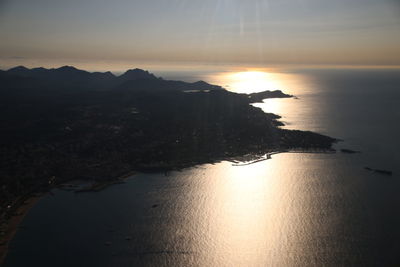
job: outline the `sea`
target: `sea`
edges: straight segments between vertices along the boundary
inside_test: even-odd
[[[133,266],[400,266],[400,69],[307,68],[297,69],[214,71],[166,71],[160,70],[155,73],[167,79],[191,81],[201,80],[220,85],[233,92],[248,93],[266,90],[281,90],[297,97],[282,99],[269,99],[254,105],[266,112],[280,115],[285,128],[313,131],[343,140],[335,145],[336,153],[284,153],[273,155],[272,159],[243,166],[235,166],[229,161],[198,166],[170,173],[137,174],[127,179],[125,183],[112,186],[102,191],[77,194],[69,191],[56,189],[42,197],[26,216],[12,242],[4,267],[25,266],[108,266],[112,267]],[[392,171],[392,176],[378,173],[366,168]],[[360,153],[343,153],[340,149],[350,149]]]

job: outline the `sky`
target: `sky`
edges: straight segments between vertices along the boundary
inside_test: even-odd
[[[136,0],[0,0],[0,66],[23,65],[37,66],[74,64],[92,66],[104,64],[133,64],[137,62],[144,62],[156,64],[208,64],[269,65],[396,65],[400,65],[400,0]]]

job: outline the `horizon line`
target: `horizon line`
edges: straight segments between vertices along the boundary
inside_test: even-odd
[[[125,66],[118,69],[111,67],[116,64],[101,64],[103,66],[99,68],[89,66],[95,66],[100,64],[80,64],[81,63],[74,64],[68,63],[66,64],[45,64],[41,65],[33,64],[25,64],[0,66],[0,71],[6,71],[18,67],[24,67],[28,69],[42,68],[49,69],[58,69],[64,67],[72,67],[76,69],[91,72],[104,72],[119,73],[134,69],[150,70],[179,71],[186,71],[190,69],[197,70],[213,69],[216,70],[227,71],[231,70],[252,71],[288,69],[400,69],[400,65],[375,64],[371,65],[345,64],[294,64],[296,63],[288,64],[274,64],[262,66],[258,63],[254,64],[242,64],[222,63],[214,64],[210,63],[192,64],[178,64],[174,63],[168,64],[134,64],[122,64]],[[110,65],[111,69],[105,69],[103,65]],[[132,65],[132,67],[128,67],[127,65]],[[221,70],[222,67],[225,70]]]

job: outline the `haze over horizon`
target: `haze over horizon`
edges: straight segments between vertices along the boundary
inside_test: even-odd
[[[338,0],[334,1],[300,0],[296,1],[282,0],[253,0],[249,1],[229,0],[217,0],[193,1],[183,0],[115,1],[89,0],[77,1],[39,0],[35,1],[23,0],[6,1],[0,1],[0,32],[2,39],[0,46],[0,68],[18,65],[35,66],[57,66],[69,64],[88,69],[104,69],[108,66],[126,66],[138,64],[145,65],[165,65],[173,63],[182,65],[199,64],[223,64],[257,66],[298,65],[377,65],[400,66],[400,3],[395,0]]]

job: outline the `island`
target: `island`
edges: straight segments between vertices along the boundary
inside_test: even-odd
[[[280,91],[254,93],[249,95],[230,92],[221,87],[201,81],[193,83],[166,80],[141,69],[132,69],[119,76],[106,72],[89,72],[69,66],[53,69],[37,68],[29,69],[21,66],[0,72],[0,117],[2,128],[0,135],[1,178],[0,197],[0,219],[3,226],[27,198],[33,194],[46,191],[70,180],[92,180],[102,183],[109,183],[133,171],[144,172],[164,172],[217,161],[239,159],[244,156],[256,159],[268,153],[293,150],[302,151],[332,151],[332,145],[337,139],[312,132],[282,129],[279,115],[266,113],[250,104],[271,97],[293,97]]]

